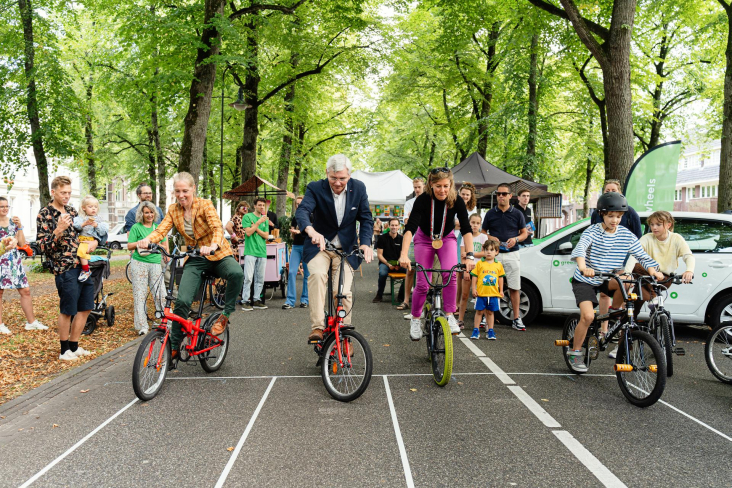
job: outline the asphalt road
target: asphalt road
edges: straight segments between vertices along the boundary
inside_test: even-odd
[[[305,341],[309,328],[307,309],[282,310],[283,299],[274,297],[266,311],[238,312],[232,317],[231,346],[224,366],[209,376],[195,363],[186,363],[170,374],[160,394],[148,403],[137,402],[130,381],[135,342],[0,408],[0,486],[121,486],[294,486],[303,487],[342,486],[730,486],[732,482],[732,388],[715,380],[703,360],[704,328],[682,327],[676,331],[688,355],[676,358],[676,374],[669,380],[662,399],[650,408],[640,409],[625,401],[612,370],[612,361],[603,355],[585,376],[569,375],[560,351],[552,342],[561,335],[562,317],[542,317],[524,333],[497,325],[498,341],[455,339],[454,377],[444,389],[432,382],[424,341],[414,343],[408,339],[408,324],[389,302],[370,303],[376,288],[376,265],[371,264],[356,279],[355,326],[369,339],[375,363],[373,380],[363,396],[350,404],[338,403],[327,394],[315,366],[316,356]]]

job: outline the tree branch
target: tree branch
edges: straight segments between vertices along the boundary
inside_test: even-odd
[[[530,3],[539,8],[551,14],[566,20],[571,20],[567,12],[563,9],[559,8],[554,5],[543,0],[529,0]],[[610,30],[596,23],[578,15],[579,19],[581,19],[590,31],[605,41],[609,39]]]
[[[308,149],[305,153],[302,154],[303,157],[310,153],[314,149],[318,146],[328,141],[339,137],[356,134],[364,132],[362,130],[353,131],[349,132],[334,134],[326,138],[319,141]]]
[[[309,0],[300,0],[290,7],[280,5],[268,4],[257,4],[237,10],[235,6],[234,2],[230,2],[230,6],[233,12],[229,16],[229,20],[234,20],[245,15],[266,10],[278,11],[290,15],[294,13],[296,9]]]
[[[609,61],[607,56],[599,42],[592,36],[586,20],[580,14],[573,0],[560,0],[578,36],[583,43],[593,55],[605,72],[609,69]],[[606,36],[599,36],[605,41],[609,40],[609,30]]]

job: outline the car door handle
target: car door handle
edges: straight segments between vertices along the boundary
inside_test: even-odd
[[[716,262],[711,262],[709,265],[710,268],[726,268],[732,266],[732,265],[728,264],[725,264],[720,261],[714,261]]]

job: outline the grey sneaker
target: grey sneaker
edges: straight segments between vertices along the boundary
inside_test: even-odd
[[[414,341],[419,341],[423,335],[422,328],[421,320],[418,318],[412,318],[410,322],[410,338]]]
[[[269,308],[260,300],[259,300],[252,302],[252,307],[255,309],[265,309]]]
[[[284,304],[282,307],[282,309],[286,309],[285,310],[289,309],[293,309],[294,307],[288,304]]]
[[[252,305],[246,302],[242,304],[242,311],[252,311],[253,309]]]
[[[307,303],[300,303],[300,308],[308,308],[309,306],[309,304]]]
[[[516,318],[518,319],[514,319],[512,325],[513,329],[515,329],[521,331],[525,331],[525,326],[523,323],[521,318]]]
[[[571,365],[573,370],[577,372],[585,372],[589,370],[584,362],[584,355],[583,351],[575,351],[570,348],[567,352],[567,356]]]

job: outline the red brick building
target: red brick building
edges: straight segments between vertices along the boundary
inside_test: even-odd
[[[676,185],[674,211],[687,211],[717,213],[717,202],[720,164],[721,142],[717,140],[701,146],[688,146],[680,157]]]

